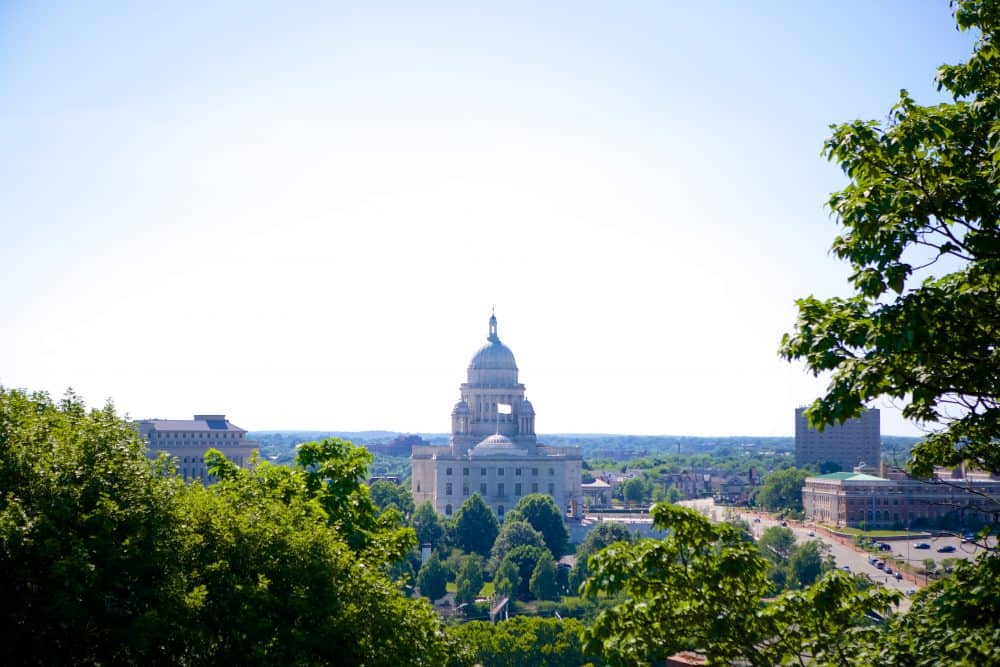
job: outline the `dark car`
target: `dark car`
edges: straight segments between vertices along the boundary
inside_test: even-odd
[[[916,549],[930,549],[931,547],[930,543],[924,542],[918,542],[913,544],[913,548]]]
[[[891,551],[893,546],[889,544],[884,542],[878,542],[877,544],[876,542],[876,546],[879,550],[886,551]]]
[[[951,553],[956,551],[956,547],[952,545],[945,545],[938,548],[936,552],[943,553]]]

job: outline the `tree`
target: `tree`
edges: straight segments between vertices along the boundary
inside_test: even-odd
[[[625,481],[622,486],[622,490],[623,498],[628,505],[637,504],[643,501],[647,496],[647,488],[643,480],[637,477],[633,477]]]
[[[511,560],[505,558],[500,564],[494,577],[494,588],[496,593],[500,596],[517,597],[520,586],[520,577],[518,565]]]
[[[481,557],[472,553],[463,560],[456,577],[456,584],[457,588],[455,598],[458,604],[473,602],[478,596],[483,585],[483,563]]]
[[[538,562],[547,551],[544,547],[526,546],[516,547],[505,556],[499,569],[503,570],[504,564],[511,563],[517,568],[519,584],[515,594],[518,599],[529,600],[531,596],[530,585],[531,577]]]
[[[433,601],[444,597],[449,576],[449,571],[440,560],[436,552],[433,552],[420,569],[417,576],[417,583],[421,595]]]
[[[807,590],[786,592],[769,605],[763,602],[770,588],[765,576],[767,565],[756,546],[743,540],[738,530],[725,523],[713,524],[692,509],[659,503],[652,510],[655,526],[668,534],[661,540],[643,539],[631,544],[614,544],[591,558],[592,575],[585,585],[585,594],[619,596],[617,605],[603,611],[585,632],[587,650],[604,654],[612,664],[645,665],[685,649],[703,652],[711,664],[729,664],[739,660],[755,666],[811,662],[819,665],[860,664],[858,656],[875,643],[879,630],[863,622],[864,614],[872,609],[884,612],[899,595],[876,586],[863,590],[855,578],[834,569]]]
[[[378,514],[363,482],[369,456],[345,441],[327,440],[301,446],[294,468],[261,462],[251,470],[240,470],[213,449],[205,453],[206,465],[218,482],[207,488],[179,480],[165,458],[150,462],[136,432],[108,408],[88,412],[72,394],[57,406],[46,395],[0,389],[0,572],[0,625],[6,632],[0,655],[3,663],[175,663],[304,664],[329,663],[386,665],[415,660],[438,665],[454,653],[438,618],[425,602],[405,598],[385,571],[414,545],[413,531],[399,528],[396,513]]]
[[[416,507],[411,519],[411,524],[415,532],[417,540],[419,545],[428,544],[435,545],[445,536],[445,530],[440,518],[429,501],[425,501]]]
[[[492,511],[477,492],[464,502],[455,514],[454,525],[454,538],[458,546],[469,553],[476,553],[487,558],[499,532],[499,525]]]
[[[529,589],[531,593],[536,599],[545,600],[556,600],[559,598],[555,564],[554,560],[549,552],[544,552],[538,560],[534,568],[529,581]]]
[[[599,656],[585,654],[580,637],[584,626],[581,622],[571,618],[557,619],[518,615],[494,624],[481,621],[474,621],[457,626],[450,631],[471,650],[472,656],[465,664],[477,664],[483,667],[578,667],[585,664],[598,665],[605,664]]]
[[[773,562],[783,562],[789,559],[795,547],[795,536],[792,530],[786,527],[778,526],[770,526],[763,531],[758,541],[758,545],[763,556]]]
[[[546,545],[555,559],[559,559],[566,551],[569,539],[568,532],[562,514],[550,495],[534,493],[523,497],[515,507],[515,511],[536,530],[542,534]]]
[[[1000,17],[995,0],[956,0],[954,14],[959,29],[979,32],[972,55],[966,63],[939,67],[937,85],[952,96],[952,102],[921,107],[904,90],[885,123],[859,120],[835,126],[823,149],[826,157],[840,166],[850,180],[845,188],[831,195],[828,203],[842,229],[832,244],[833,254],[851,265],[852,296],[822,300],[810,296],[797,301],[799,316],[793,332],[784,336],[780,352],[787,360],[803,360],[809,372],[831,375],[826,392],[806,411],[811,424],[818,428],[857,416],[869,401],[885,395],[903,405],[903,416],[936,427],[912,452],[911,469],[919,475],[930,476],[935,465],[955,466],[965,461],[990,472],[1000,472],[1000,357],[995,348],[1000,331],[1000,170],[996,168],[1000,145],[995,130],[1000,117],[1000,63],[997,57]]]
[[[788,510],[801,512],[803,510],[802,495],[805,480],[809,475],[809,471],[793,468],[775,471],[767,475],[755,497],[757,504],[769,510],[776,511]]]
[[[632,542],[636,537],[627,526],[614,522],[602,522],[588,532],[576,550],[576,561],[570,574],[569,581],[570,588],[574,590],[578,589],[589,575],[588,560],[594,554],[612,544],[619,542]]]
[[[506,555],[513,549],[519,546],[534,546],[544,548],[546,547],[543,535],[525,521],[506,521],[501,529],[494,543],[490,553],[490,567],[494,571]]]
[[[392,506],[402,514],[408,516],[414,512],[414,504],[412,496],[408,489],[401,485],[384,480],[378,480],[371,484],[369,491],[371,498],[382,511]]]
[[[795,547],[788,560],[789,579],[799,588],[805,588],[813,584],[823,572],[833,568],[826,557],[826,551],[829,547],[817,540],[811,540]]]

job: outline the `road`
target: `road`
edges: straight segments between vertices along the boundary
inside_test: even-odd
[[[799,542],[818,540],[828,545],[838,567],[848,566],[852,573],[866,575],[873,581],[889,588],[897,590],[904,594],[900,607],[901,612],[909,609],[910,601],[906,593],[922,586],[922,578],[916,578],[904,574],[904,579],[900,581],[878,569],[868,562],[868,553],[858,549],[850,542],[843,543],[835,536],[830,535],[824,530],[814,530],[810,527],[789,521],[787,527],[791,529]],[[766,515],[715,506],[712,499],[699,499],[690,501],[681,501],[681,504],[697,509],[713,521],[722,521],[727,519],[730,512],[750,525],[754,538],[758,539],[766,528],[782,523]],[[926,556],[915,556],[911,547],[911,556],[917,563]],[[900,542],[896,547],[903,550],[904,559],[906,543]],[[928,553],[924,550],[916,550],[917,554]],[[954,554],[939,554],[945,556],[956,556]],[[941,544],[935,544],[935,548]]]

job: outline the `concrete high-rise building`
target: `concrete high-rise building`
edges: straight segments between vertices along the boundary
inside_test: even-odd
[[[880,413],[878,409],[866,409],[859,418],[847,420],[843,424],[827,426],[822,432],[810,428],[804,413],[806,408],[800,407],[795,410],[795,466],[800,467],[809,464],[837,463],[841,471],[851,472],[858,464],[878,468],[881,458],[880,423]]]
[[[450,442],[448,446],[414,446],[412,452],[412,491],[415,503],[430,501],[437,512],[450,517],[472,494],[478,493],[500,518],[524,496],[533,493],[548,494],[569,517],[580,517],[583,511],[581,480],[582,453],[579,447],[552,447],[537,443],[535,431],[535,413],[532,405],[525,397],[525,386],[518,381],[518,369],[512,352],[498,338],[496,317],[490,316],[487,343],[475,353],[467,369],[467,382],[460,386],[460,399],[453,409]]]
[[[185,480],[196,479],[206,483],[211,481],[204,463],[204,454],[210,447],[221,451],[227,459],[241,467],[247,466],[258,447],[257,443],[246,439],[247,432],[228,421],[224,415],[195,415],[192,420],[164,420],[160,419],[140,420],[133,422],[142,437],[148,442],[148,456],[154,457],[161,452],[165,452],[175,459],[176,467]]]

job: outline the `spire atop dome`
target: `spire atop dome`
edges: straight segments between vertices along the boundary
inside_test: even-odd
[[[492,343],[499,343],[499,339],[497,333],[497,322],[494,311],[491,315],[489,322],[489,332],[488,341]]]

